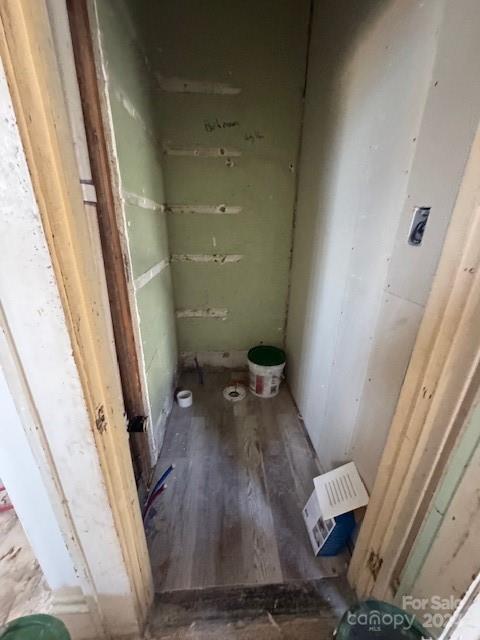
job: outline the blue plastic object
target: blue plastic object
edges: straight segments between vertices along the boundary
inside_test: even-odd
[[[353,512],[348,512],[333,518],[334,524],[320,550],[319,555],[322,556],[334,556],[341,552],[347,543],[355,527],[355,520]]]

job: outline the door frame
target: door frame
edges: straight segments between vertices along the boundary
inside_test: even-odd
[[[151,602],[151,572],[125,431],[124,395],[117,364],[109,348],[109,315],[93,312],[102,296],[89,263],[93,260],[102,265],[102,257],[92,253],[71,140],[45,3],[26,0],[4,0],[0,5],[0,47],[20,129],[72,341],[74,356],[80,375],[116,527],[126,563],[136,594],[138,607],[145,615]],[[480,328],[478,321],[480,301],[480,181],[477,175],[480,164],[480,135],[477,131],[432,289],[411,359],[369,505],[349,569],[349,579],[359,595],[390,598],[406,558],[427,511],[428,506],[473,401],[479,378]],[[98,184],[103,185],[106,204],[105,219],[113,224],[112,200],[115,196],[114,186],[106,176],[105,135],[97,112],[91,116],[101,142]],[[116,246],[113,280],[126,277]],[[86,4],[81,0],[79,14],[80,28],[85,29]],[[91,76],[80,79],[96,91]],[[131,308],[124,290],[122,304]],[[106,416],[99,407],[110,407]],[[113,428],[105,428],[105,419]]]
[[[371,596],[391,601],[395,594],[403,568],[428,511],[429,505],[460,435],[480,384],[480,239],[480,128],[476,134],[461,184],[435,278],[401,392],[366,514],[349,568],[348,577],[359,597]]]
[[[478,356],[480,336],[475,333],[474,319],[480,295],[479,256],[476,246],[480,246],[479,184],[475,172],[480,163],[480,138],[477,132],[447,235],[439,265],[396,410],[364,522],[359,535],[349,570],[349,580],[360,596],[372,595],[389,600],[394,594],[401,572],[474,398],[480,375]],[[131,385],[123,386],[125,402],[129,405],[128,394],[132,397],[131,406],[140,407],[145,400],[138,355],[138,337],[135,332],[124,242],[119,225],[121,205],[121,194],[115,180],[114,158],[109,145],[108,129],[104,122],[102,100],[91,29],[92,5],[88,0],[67,0],[78,76],[97,195],[100,205],[99,222],[104,240],[102,244],[114,326],[117,324],[117,352],[122,378],[128,378],[129,365],[135,364],[135,379]],[[123,341],[125,330],[128,335],[128,345]],[[113,233],[114,243],[108,242]]]
[[[52,264],[51,282],[56,284],[63,309],[66,325],[101,474],[101,485],[108,499],[108,514],[114,525],[115,539],[130,586],[138,627],[144,626],[153,598],[152,574],[129,449],[122,388],[116,354],[112,344],[112,329],[107,296],[99,273],[103,268],[102,256],[92,236],[92,227],[87,219],[66,105],[60,79],[60,73],[46,0],[1,0],[0,5],[0,52],[13,104],[15,115]],[[47,462],[42,462],[46,473],[56,474],[58,465],[46,441],[42,444]],[[101,523],[87,521],[100,535],[104,529]],[[86,570],[95,576],[98,567],[88,566]],[[35,432],[30,438],[34,447],[37,437]],[[67,504],[69,509],[80,508],[75,504]],[[97,551],[99,541],[97,537],[94,544]],[[84,547],[83,552],[88,555],[89,550]]]
[[[139,431],[132,430],[130,434],[130,444],[135,473],[141,494],[148,488],[155,462],[152,458],[146,430],[149,412],[148,394],[141,364],[141,340],[138,329],[138,323],[134,313],[133,289],[126,240],[120,231],[122,215],[121,197],[118,180],[115,180],[115,163],[108,134],[108,128],[104,121],[105,107],[100,88],[91,29],[91,16],[94,10],[88,0],[66,0],[75,67],[70,72],[76,74],[79,90],[93,183],[96,191],[96,203],[98,224],[117,356],[128,424],[144,427]],[[139,418],[147,419],[139,422]]]

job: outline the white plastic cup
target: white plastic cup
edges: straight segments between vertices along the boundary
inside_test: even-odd
[[[189,390],[183,390],[178,392],[176,397],[179,407],[183,408],[187,408],[191,406],[192,406],[193,400],[193,395],[191,391]]]

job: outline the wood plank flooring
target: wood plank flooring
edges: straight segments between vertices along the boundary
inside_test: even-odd
[[[313,488],[312,478],[320,473],[315,456],[285,385],[276,399],[261,400],[248,393],[247,398],[239,403],[230,403],[221,396],[224,386],[244,377],[243,373],[205,371],[203,385],[199,384],[197,373],[185,373],[180,385],[193,391],[194,403],[190,409],[180,409],[176,404],[170,418],[156,471],[156,479],[173,462],[175,468],[147,523],[147,532],[156,592],[222,586],[271,584],[299,580],[311,580],[343,574],[346,568],[346,555],[333,558],[314,558],[304,525],[301,511]]]
[[[299,581],[266,585],[223,587],[171,591],[156,594],[149,626],[151,637],[178,640],[182,638],[200,640],[218,638],[222,640],[276,640],[280,639],[331,640],[333,632],[345,610],[355,602],[355,596],[345,578],[337,577],[310,581]]]

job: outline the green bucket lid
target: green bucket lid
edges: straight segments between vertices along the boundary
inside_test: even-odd
[[[250,349],[248,353],[248,360],[257,365],[262,366],[277,366],[285,363],[286,359],[285,353],[282,349],[272,346],[264,345],[260,345]]]
[[[62,621],[52,616],[45,614],[36,614],[15,619],[7,624],[4,628],[0,629],[0,640],[70,640],[70,636],[67,629]]]
[[[421,640],[431,637],[414,615],[394,605],[373,599],[369,599],[351,606],[344,614],[334,634],[335,640]]]

